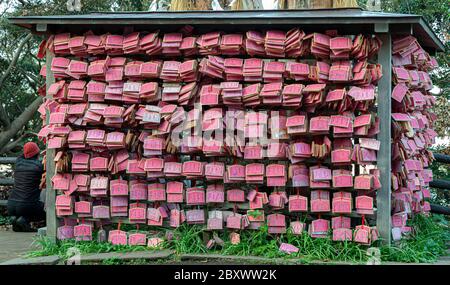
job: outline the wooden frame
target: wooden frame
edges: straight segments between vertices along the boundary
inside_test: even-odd
[[[51,242],[56,242],[56,234],[58,225],[58,221],[56,215],[55,200],[56,202],[56,192],[52,186],[52,178],[55,172],[55,164],[54,160],[55,154],[55,149],[48,149],[46,146],[46,162],[45,166],[46,170],[46,201],[45,205],[46,213],[46,225],[47,229],[46,233]],[[55,81],[53,73],[51,70],[51,63],[54,56],[51,52],[47,50],[46,55],[46,88],[49,88]],[[48,124],[50,115],[48,110],[46,110],[46,124]],[[52,98],[47,94],[48,89],[46,91],[46,100]]]
[[[267,27],[286,28],[299,25],[301,29],[310,30],[318,28],[338,28],[344,32],[360,33],[358,32],[374,33],[379,36],[383,44],[378,56],[378,61],[383,67],[383,76],[378,85],[378,116],[380,120],[380,131],[378,138],[381,143],[380,150],[378,154],[377,168],[381,170],[381,180],[382,188],[377,191],[377,228],[384,243],[390,244],[391,240],[391,98],[392,83],[391,42],[392,33],[403,33],[407,30],[416,35],[421,43],[432,52],[443,49],[443,45],[420,16],[414,15],[390,14],[362,11],[358,9],[338,9],[334,10],[303,11],[299,10],[279,11],[238,11],[228,12],[218,11],[196,12],[172,12],[108,14],[57,16],[44,16],[40,17],[32,16],[11,18],[10,21],[14,24],[25,27],[35,32],[76,31],[91,29],[103,31],[112,29],[117,31],[131,25],[143,30],[151,24],[170,30],[186,24],[198,25],[200,29],[222,28],[241,26],[252,28],[263,28]],[[56,233],[58,225],[55,209],[56,192],[52,188],[51,179],[55,173],[54,150],[47,149],[46,169],[47,173],[46,180],[47,189],[46,198],[47,224],[47,235],[51,241],[56,241]],[[56,81],[51,71],[51,62],[54,56],[47,50],[46,61],[46,86],[48,87]],[[396,29],[395,25],[409,25],[407,29]],[[47,110],[47,124],[49,119],[49,115]]]
[[[378,116],[380,119],[380,132],[377,137],[381,142],[378,156],[377,167],[381,173],[381,182],[382,188],[377,191],[377,228],[383,241],[387,244],[391,244],[391,99],[392,81],[391,40],[391,35],[387,31],[386,33],[377,34],[383,43],[378,55],[378,63],[382,65],[383,71],[383,76],[378,83],[378,95],[377,100],[378,106]]]

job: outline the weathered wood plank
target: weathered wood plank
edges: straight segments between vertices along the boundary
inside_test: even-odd
[[[378,34],[383,43],[378,56],[378,63],[382,65],[383,71],[383,76],[379,82],[378,87],[378,116],[380,119],[380,132],[377,137],[381,142],[377,165],[381,173],[381,182],[382,188],[377,191],[377,228],[384,243],[391,244],[391,104],[392,76],[391,72],[392,68],[391,57],[391,34],[387,33]]]
[[[141,259],[150,260],[165,259],[171,256],[175,252],[170,250],[154,250],[150,251],[141,251],[121,253],[115,252],[104,253],[85,255],[81,255],[80,258],[81,263],[86,262],[97,262],[112,258],[124,261],[128,260]]]
[[[46,201],[45,205],[46,211],[46,216],[47,236],[51,241],[56,242],[57,226],[56,207],[55,209],[56,193],[52,187],[52,183],[51,179],[54,175],[55,171],[55,164],[54,162],[55,150],[46,148],[46,190]],[[55,79],[52,71],[51,70],[51,63],[54,56],[48,49],[46,55],[46,87],[48,91],[49,86],[55,82]],[[50,115],[49,110],[46,110],[46,124],[48,124]],[[50,99],[50,95],[47,93],[45,98]]]
[[[14,179],[12,178],[0,178],[0,186],[10,186],[14,185]]]
[[[6,261],[2,263],[0,263],[0,265],[55,265],[59,262],[60,258],[56,255],[51,255],[53,256],[47,256],[32,258],[17,258]]]
[[[437,153],[433,153],[434,157],[436,162],[450,164],[450,155],[448,155]]]
[[[434,180],[429,183],[430,187],[446,190],[450,190],[450,181],[446,180],[436,179],[438,180]]]
[[[17,157],[0,157],[0,164],[15,164],[17,159]]]
[[[431,213],[441,214],[446,215],[450,215],[450,208],[440,205],[434,204],[430,204],[431,208]]]

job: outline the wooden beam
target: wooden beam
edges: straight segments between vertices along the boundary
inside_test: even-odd
[[[450,155],[448,155],[437,153],[433,153],[433,157],[434,156],[436,162],[450,164]]]
[[[434,180],[429,183],[429,186],[435,188],[439,189],[450,190],[450,181],[446,180],[438,179],[436,180]]]
[[[53,149],[48,149],[48,141],[47,139],[46,158],[46,200],[45,204],[46,212],[46,218],[47,236],[52,242],[56,242],[57,224],[56,210],[55,206],[56,198],[56,193],[53,188],[51,179],[55,173],[55,162],[54,164],[55,150]],[[53,53],[47,50],[46,55],[46,89],[47,87],[46,99],[51,99],[51,97],[48,93],[48,89],[55,81],[53,73],[51,70],[51,63],[54,57]],[[46,110],[46,124],[49,124],[49,120],[50,114],[49,110]]]
[[[0,157],[0,164],[15,164],[17,159],[17,157]]]
[[[377,99],[378,105],[378,116],[380,120],[380,132],[377,137],[381,142],[377,165],[381,173],[380,177],[382,188],[377,191],[377,228],[384,243],[391,244],[391,92],[392,88],[391,73],[391,35],[387,31],[386,33],[377,34],[383,43],[378,56],[378,63],[382,65],[383,71],[383,76],[379,82],[378,87],[378,95]]]
[[[0,178],[0,186],[10,186],[14,185],[14,179],[12,178]]]
[[[431,209],[431,213],[442,214],[446,215],[450,215],[450,208],[440,205],[434,204],[430,204]]]

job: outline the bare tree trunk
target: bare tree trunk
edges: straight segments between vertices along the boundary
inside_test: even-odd
[[[0,132],[0,150],[3,150],[7,146],[16,135],[26,124],[33,116],[41,104],[43,98],[39,96],[25,109],[23,113],[12,122],[9,129],[2,132]]]

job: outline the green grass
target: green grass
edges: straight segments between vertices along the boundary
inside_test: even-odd
[[[99,243],[101,242],[87,241],[79,241],[71,240],[61,241],[57,243],[53,243],[46,238],[40,237],[34,241],[40,246],[40,249],[33,251],[28,254],[28,257],[35,257],[53,255],[57,255],[65,260],[71,257],[68,253],[70,248],[76,247],[80,252],[82,254],[104,253],[111,252],[128,252],[150,250],[154,250],[145,246],[133,246],[113,245],[107,242]]]
[[[390,261],[412,263],[416,263],[420,262],[425,263],[435,262],[440,256],[446,255],[447,249],[447,244],[450,240],[450,231],[448,221],[443,216],[435,215],[428,217],[421,215],[416,215],[411,222],[415,232],[409,239],[403,239],[394,246],[389,247],[385,246],[381,247],[381,257],[383,261]]]
[[[209,251],[203,243],[203,239],[202,237],[203,231],[201,226],[197,225],[192,225],[182,224],[178,229],[174,231],[173,241],[167,242],[166,246],[170,248],[170,249],[174,249],[177,253],[206,253]]]
[[[9,225],[11,224],[11,220],[9,216],[4,216],[0,215],[0,226],[5,225]]]
[[[216,246],[209,251],[204,244],[202,225],[188,225],[184,224],[173,232],[173,239],[164,243],[163,248],[173,249],[177,254],[196,254],[213,253],[225,255],[248,256],[258,256],[268,258],[281,258],[285,259],[296,258],[305,264],[314,261],[328,261],[333,262],[340,261],[363,264],[369,259],[368,246],[350,242],[334,242],[329,238],[312,238],[306,233],[299,236],[293,235],[288,231],[285,235],[274,236],[269,234],[267,226],[263,226],[259,231],[242,231],[239,244],[233,245],[229,240],[229,231],[225,230],[220,236],[224,241],[224,247]],[[381,261],[407,262],[411,263],[416,262],[433,262],[446,253],[446,244],[450,239],[450,235],[448,223],[442,216],[435,215],[431,217],[418,215],[409,223],[414,229],[414,233],[409,239],[404,239],[390,247],[380,246]],[[82,254],[110,252],[123,252],[152,250],[143,246],[118,246],[107,243],[89,242],[85,241],[79,242],[72,240],[52,243],[43,237],[35,241],[40,245],[41,249],[30,253],[30,257],[49,255],[57,255],[65,259],[69,258],[68,253],[69,248],[76,246]],[[287,242],[299,248],[299,253],[288,255],[279,251],[279,244],[283,242]],[[119,260],[113,259],[104,260],[102,264],[119,264]],[[141,260],[134,264],[141,264]]]

